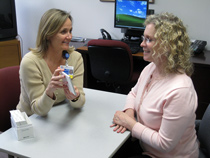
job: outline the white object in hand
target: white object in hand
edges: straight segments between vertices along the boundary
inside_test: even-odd
[[[71,78],[64,72],[61,73],[66,77],[64,79],[63,77],[63,82],[67,82],[68,84],[67,85],[69,89],[69,91],[73,93],[75,96],[76,94],[75,90],[71,81]]]

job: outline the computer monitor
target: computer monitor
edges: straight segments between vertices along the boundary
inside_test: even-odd
[[[0,41],[10,39],[15,39],[17,35],[17,31],[16,16],[15,4],[15,0],[0,0]]]
[[[114,27],[117,28],[125,28],[129,30],[137,30],[144,31],[145,27],[144,26],[144,22],[148,14],[149,3],[148,0],[116,0],[115,3],[114,22]]]

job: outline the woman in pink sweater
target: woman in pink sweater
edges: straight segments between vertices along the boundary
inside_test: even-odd
[[[195,127],[195,121],[196,117],[195,113],[197,106],[197,95],[190,77],[193,71],[192,63],[190,61],[190,41],[185,27],[180,19],[172,14],[166,13],[161,13],[163,14],[152,15],[147,18],[145,22],[146,27],[142,39],[141,47],[143,47],[144,53],[144,60],[151,62],[142,72],[137,83],[128,94],[125,106],[124,111],[117,111],[114,116],[113,121],[114,132],[123,133],[127,129],[132,132],[132,136],[138,139],[144,155],[157,158],[197,158],[199,153]]]

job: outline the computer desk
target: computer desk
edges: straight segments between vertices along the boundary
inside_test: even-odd
[[[83,88],[86,95],[86,101],[84,106],[81,110],[70,108],[69,103],[65,102],[60,105],[55,106],[51,109],[46,117],[42,117],[35,114],[30,117],[34,128],[35,138],[22,141],[18,141],[15,136],[12,129],[10,129],[0,135],[0,151],[19,157],[46,158],[62,158],[66,157],[79,158],[105,158],[112,157],[114,154],[130,136],[129,130],[122,134],[114,132],[110,127],[114,115],[117,110],[122,110],[124,106],[126,98],[126,95],[119,94]]]

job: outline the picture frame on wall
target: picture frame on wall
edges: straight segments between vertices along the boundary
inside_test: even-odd
[[[149,0],[150,5],[151,4],[155,4],[154,3],[155,0]]]

